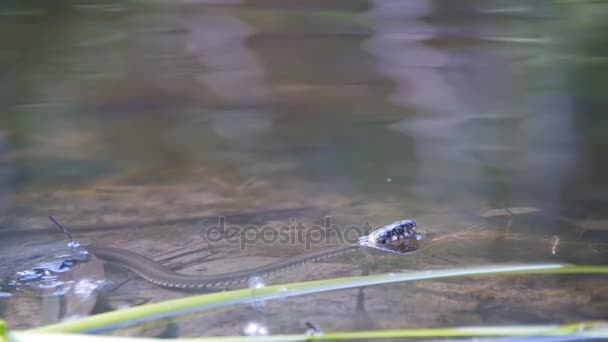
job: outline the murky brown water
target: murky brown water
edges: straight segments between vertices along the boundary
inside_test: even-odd
[[[553,2],[495,1],[370,0],[354,1],[216,1],[94,4],[64,1],[62,6],[0,5],[0,104],[1,276],[13,273],[35,257],[52,255],[66,238],[47,220],[50,214],[72,230],[78,241],[125,248],[158,259],[193,251],[168,263],[186,273],[219,273],[252,267],[303,253],[304,245],[255,242],[242,249],[224,242],[208,248],[201,233],[224,214],[230,224],[283,226],[294,216],[308,226],[321,223],[327,215],[339,226],[386,223],[410,217],[439,236],[415,254],[402,256],[373,251],[307,265],[269,280],[277,283],[370,273],[516,262],[566,262],[597,265],[606,261],[608,184],[604,173],[608,126],[603,116],[606,67],[602,21],[594,17],[608,9],[600,4],[561,6]],[[169,323],[168,335],[188,336],[240,334],[247,322],[258,321],[274,333],[303,332],[307,321],[319,323],[325,331],[463,325],[571,322],[605,318],[608,295],[604,278],[543,276],[476,279],[389,285],[309,296],[191,316]],[[188,295],[162,289],[137,278],[117,287],[132,274],[107,267],[104,274],[97,266],[90,273],[110,279],[115,284],[96,299],[107,307],[118,308]],[[21,329],[91,310],[57,313],[53,299],[18,293],[0,300],[0,317]],[[528,206],[542,210],[531,215],[486,219],[478,216],[489,209]],[[119,332],[156,336],[162,328]],[[583,25],[571,19],[585,17]]]

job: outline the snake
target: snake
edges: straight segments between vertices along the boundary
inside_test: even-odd
[[[90,246],[87,251],[104,262],[124,268],[134,273],[145,280],[164,288],[188,290],[199,290],[225,288],[230,285],[245,282],[255,278],[265,278],[278,273],[310,262],[314,262],[356,251],[365,246],[379,248],[401,253],[403,249],[398,251],[388,248],[390,244],[396,242],[413,242],[411,250],[417,249],[416,220],[400,220],[372,231],[369,235],[359,238],[356,243],[336,246],[264,265],[258,267],[240,271],[208,275],[189,275],[176,272],[147,257],[124,249],[100,246]]]

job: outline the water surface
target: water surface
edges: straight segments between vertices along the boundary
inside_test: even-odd
[[[234,225],[290,225],[293,217],[309,227],[330,218],[337,226],[381,224],[412,217],[439,237],[407,257],[372,251],[311,264],[268,281],[278,283],[369,273],[521,262],[603,263],[606,258],[608,185],[605,179],[606,121],[603,117],[606,70],[602,13],[608,11],[603,4],[563,4],[551,1],[460,1],[419,0],[313,1],[217,1],[203,2],[62,2],[61,7],[20,3],[0,5],[2,48],[0,55],[0,131],[1,275],[13,274],[38,257],[52,256],[65,237],[46,219],[51,214],[71,230],[79,241],[124,248],[158,259],[179,256],[166,262],[186,273],[220,273],[252,267],[305,252],[306,245],[257,242],[242,248],[224,241],[207,246],[202,233],[224,215]],[[556,276],[495,278],[398,284],[316,295],[185,317],[167,325],[166,334],[184,336],[240,334],[249,321],[254,320],[276,333],[303,332],[307,321],[322,325],[324,331],[465,325],[573,322],[604,318],[607,297],[605,278]],[[98,309],[119,308],[188,295],[162,289],[137,278],[121,284],[133,274],[108,267],[104,276],[114,284],[98,294]],[[1,317],[13,327],[24,328],[60,319],[49,312],[49,297],[19,293],[0,298]],[[538,208],[534,214],[485,218],[479,215],[494,208]],[[120,333],[156,336],[164,329],[140,328]]]

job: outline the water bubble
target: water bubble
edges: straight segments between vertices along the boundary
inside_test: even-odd
[[[248,322],[245,326],[243,330],[243,335],[248,336],[267,336],[269,333],[269,329],[264,325],[260,323],[256,322]]]
[[[268,329],[267,327],[263,326],[261,326],[258,330],[259,334],[265,336],[269,334]]]
[[[266,285],[264,281],[261,277],[253,277],[248,280],[248,287],[252,289],[257,289],[266,287]]]
[[[251,289],[258,289],[266,287],[266,285],[261,277],[253,277],[248,280],[248,287]],[[265,303],[262,301],[255,301],[251,303],[251,306],[254,310],[259,311],[263,311],[265,308]]]

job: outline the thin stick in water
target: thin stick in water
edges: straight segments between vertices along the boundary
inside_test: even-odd
[[[64,227],[56,221],[53,217],[54,216],[49,216],[49,219],[66,235],[69,239],[69,245],[72,251],[73,251],[75,243],[74,242],[70,232]]]

